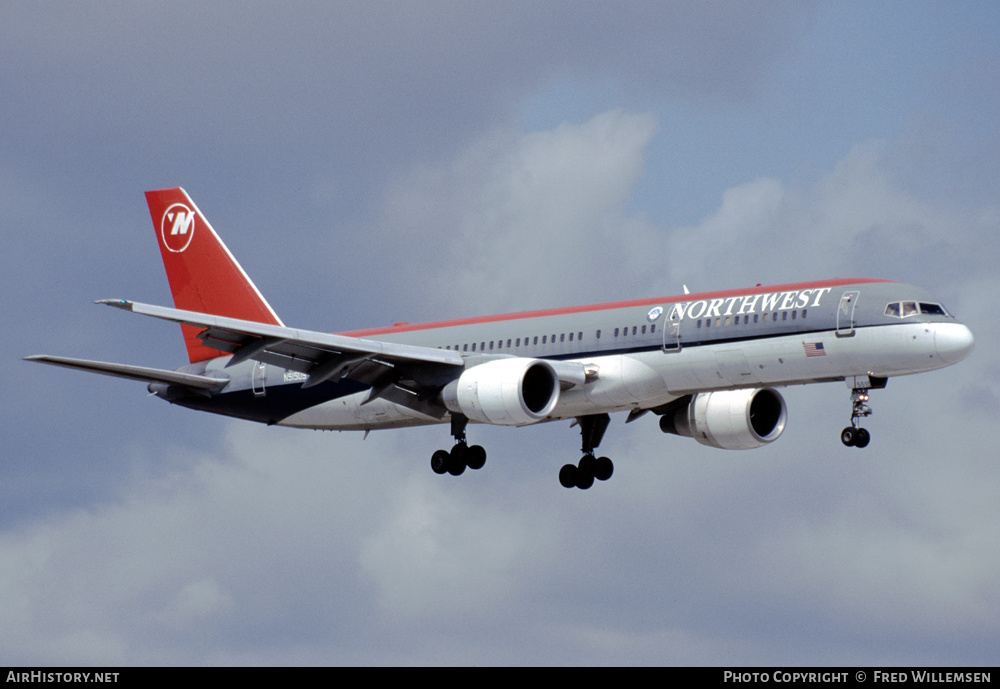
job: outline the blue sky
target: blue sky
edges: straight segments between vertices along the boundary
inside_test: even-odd
[[[12,3],[0,23],[0,181],[4,307],[3,461],[0,465],[0,662],[7,664],[993,664],[997,656],[1000,510],[993,433],[1000,415],[996,350],[1000,199],[1000,10],[989,2],[533,3],[61,3]],[[522,309],[795,280],[863,274],[917,283],[942,299],[977,335],[975,355],[951,369],[893,381],[873,395],[872,444],[863,454],[841,447],[837,435],[849,416],[848,389],[839,384],[787,389],[790,425],[776,444],[733,454],[661,434],[653,421],[614,419],[601,448],[617,462],[614,479],[589,491],[564,491],[555,480],[559,466],[576,458],[579,435],[569,424],[469,431],[491,454],[485,470],[455,480],[430,473],[429,454],[450,442],[446,427],[361,434],[289,431],[195,413],[148,398],[142,385],[29,364],[21,357],[39,352],[165,367],[184,363],[176,328],[91,304],[109,296],[170,303],[142,191],[184,185],[287,324],[330,331]]]

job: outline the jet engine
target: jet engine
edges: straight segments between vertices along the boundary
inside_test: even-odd
[[[764,388],[709,392],[696,394],[688,404],[661,417],[659,426],[663,432],[690,437],[705,445],[723,449],[750,449],[762,446],[776,440],[784,430],[787,417],[787,410],[783,397],[774,389]]]
[[[559,399],[560,385],[558,377],[552,366],[544,360],[525,358],[504,358],[477,365],[464,371],[459,378],[447,384],[442,391],[442,400],[449,411],[462,414],[474,422],[513,426],[530,424],[541,420],[553,410]]]

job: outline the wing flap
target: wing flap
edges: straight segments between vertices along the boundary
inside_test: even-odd
[[[200,330],[197,336],[205,345],[224,353],[232,354],[236,363],[250,359],[310,375],[303,387],[310,387],[327,380],[345,377],[370,385],[387,385],[386,380],[396,382],[416,365],[454,369],[465,368],[466,362],[458,351],[395,343],[289,328],[282,326],[146,304],[118,299],[97,302],[137,313],[194,327]],[[596,365],[569,361],[547,360],[554,368],[564,388],[582,385],[599,376]]]
[[[25,360],[81,370],[106,375],[153,383],[157,382],[216,392],[230,383],[229,378],[219,378],[175,371],[121,364],[63,357],[47,355],[34,355],[25,358]]]

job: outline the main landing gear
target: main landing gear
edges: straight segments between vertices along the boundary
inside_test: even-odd
[[[581,428],[583,456],[577,465],[569,464],[564,465],[559,473],[559,480],[562,486],[569,488],[589,489],[593,484],[595,480],[607,481],[612,475],[614,470],[613,462],[607,457],[595,457],[594,450],[599,446],[611,417],[605,413],[596,415],[584,416],[577,419]]]
[[[460,475],[468,468],[475,470],[481,469],[484,465],[487,457],[485,449],[478,445],[468,446],[466,438],[465,430],[469,420],[464,416],[456,414],[452,416],[451,425],[451,432],[456,441],[450,453],[445,450],[439,450],[433,453],[431,460],[431,466],[433,471],[438,474],[449,473],[454,476]]]
[[[869,400],[868,388],[852,388],[851,398],[852,402],[851,426],[844,428],[841,433],[841,441],[845,446],[863,448],[870,443],[870,435],[868,431],[858,425],[861,418],[872,415],[872,409],[866,404]]]
[[[566,488],[590,489],[595,480],[605,481],[609,479],[614,471],[614,465],[608,457],[596,457],[594,451],[599,445],[610,422],[609,413],[577,417],[581,430],[583,456],[577,464],[565,464],[559,472],[559,482]],[[433,453],[431,460],[431,469],[438,474],[461,475],[467,468],[477,470],[484,466],[486,459],[486,451],[479,445],[468,446],[465,431],[469,420],[464,415],[454,414],[451,420],[451,432],[457,442],[450,452],[442,449]]]

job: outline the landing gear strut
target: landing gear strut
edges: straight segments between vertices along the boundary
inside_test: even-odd
[[[451,433],[456,441],[450,453],[442,449],[433,453],[431,460],[431,469],[438,474],[449,473],[455,476],[461,475],[468,468],[475,470],[481,469],[484,465],[487,457],[485,449],[478,445],[468,446],[465,431],[469,419],[463,415],[455,414],[451,420]]]
[[[871,415],[873,410],[866,404],[869,400],[868,388],[861,388],[857,387],[852,389],[851,399],[852,407],[851,426],[844,428],[841,433],[841,441],[845,446],[863,448],[870,443],[870,435],[867,430],[859,426],[860,419]]]
[[[577,465],[569,464],[564,465],[559,473],[559,480],[562,486],[569,488],[575,487],[585,490],[591,487],[595,480],[607,481],[612,475],[614,470],[613,462],[607,457],[595,457],[594,450],[599,446],[611,417],[606,413],[596,415],[584,416],[577,419],[581,428],[583,456]]]

